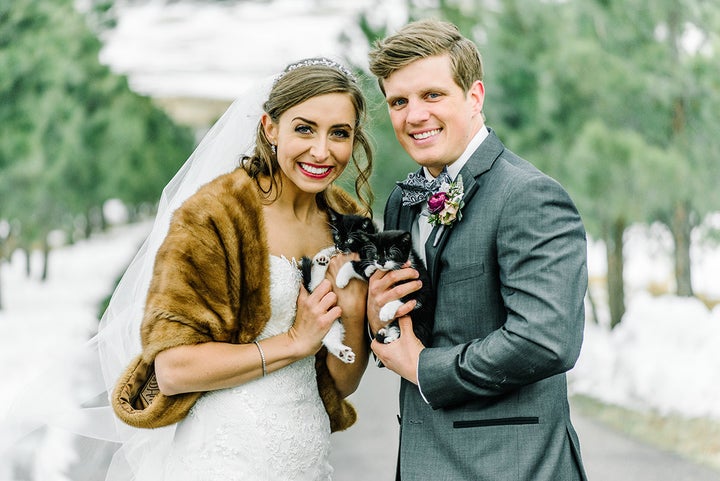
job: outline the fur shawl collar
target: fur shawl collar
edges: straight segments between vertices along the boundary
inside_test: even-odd
[[[214,180],[202,187],[175,212],[166,238],[157,253],[152,280],[149,288],[141,330],[142,352],[130,364],[117,383],[112,396],[113,409],[121,420],[136,427],[151,428],[172,424],[182,419],[202,393],[189,393],[165,397],[154,385],[153,362],[158,353],[171,347],[214,341],[237,343],[250,343],[259,335],[270,317],[269,274],[269,257],[261,206],[254,184],[244,170],[238,169]],[[355,409],[340,397],[325,364],[327,352],[324,348],[316,357],[318,387],[334,431],[346,429],[356,421]],[[328,204],[337,211],[347,213],[358,211],[357,205],[344,191],[334,187],[328,190]],[[149,389],[152,396],[143,396]]]

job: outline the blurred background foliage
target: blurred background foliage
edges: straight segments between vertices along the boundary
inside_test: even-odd
[[[114,74],[97,60],[101,47],[97,30],[113,25],[101,13],[108,5],[98,4],[94,14],[86,17],[77,12],[71,0],[40,1],[34,0],[15,0],[0,3],[0,223],[0,258],[9,256],[14,249],[42,249],[47,257],[50,251],[53,232],[63,232],[70,242],[106,227],[103,206],[108,199],[117,198],[125,203],[131,215],[158,201],[161,190],[191,151],[194,141],[192,130],[177,125],[148,99],[129,90],[126,78]],[[45,261],[42,277],[49,275]]]
[[[408,20],[427,17],[449,19],[478,44],[486,67],[485,119],[507,146],[561,182],[575,199],[590,235],[605,245],[608,259],[607,292],[613,326],[624,314],[623,245],[625,231],[634,223],[663,224],[673,236],[676,294],[693,296],[690,254],[693,243],[717,241],[717,233],[700,227],[709,214],[720,211],[720,115],[720,61],[719,54],[720,10],[715,0],[597,0],[571,1],[523,0],[404,0]],[[109,198],[119,198],[133,214],[155,204],[166,182],[190,153],[195,141],[191,131],[176,124],[148,98],[131,92],[126,80],[99,63],[100,33],[115,26],[113,0],[86,0],[79,14],[71,0],[15,0],[0,4],[0,248],[0,262],[13,248],[49,250],[48,233],[61,229],[70,240],[103,228],[102,205]],[[416,167],[396,142],[379,89],[363,65],[355,65],[369,99],[372,134],[376,148],[376,165],[372,183],[376,196],[375,213],[381,215],[385,200],[396,182]],[[379,16],[372,4],[356,20],[367,44],[388,34],[397,26]],[[349,48],[358,39],[345,34],[337,40]],[[323,1],[315,0],[315,8],[323,8]]]

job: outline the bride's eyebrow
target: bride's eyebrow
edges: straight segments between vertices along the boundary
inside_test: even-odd
[[[296,117],[292,119],[293,122],[297,121],[316,127],[318,126],[317,122],[301,117]],[[336,124],[330,127],[333,128],[345,128],[350,130],[354,130],[353,129],[352,125],[345,123],[341,124]]]
[[[301,117],[296,117],[292,119],[293,122],[298,121],[302,122],[303,123],[309,124],[313,126],[317,126],[318,125],[317,122]]]

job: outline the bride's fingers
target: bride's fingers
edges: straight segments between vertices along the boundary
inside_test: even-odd
[[[298,312],[296,316],[296,323],[308,323],[316,325],[322,330],[326,330],[332,322],[341,315],[341,310],[337,305],[337,295],[333,292],[331,283],[327,280],[323,280],[312,293],[309,293],[303,288],[298,298]]]

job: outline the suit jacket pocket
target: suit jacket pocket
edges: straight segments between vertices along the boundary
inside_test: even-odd
[[[461,268],[456,268],[442,272],[440,279],[442,285],[447,285],[462,281],[483,275],[484,271],[484,262],[478,262],[476,263],[470,264]]]
[[[506,418],[487,419],[477,420],[473,420],[453,421],[453,428],[457,429],[481,427],[503,426],[522,425],[534,425],[539,424],[539,417],[510,417]]]

